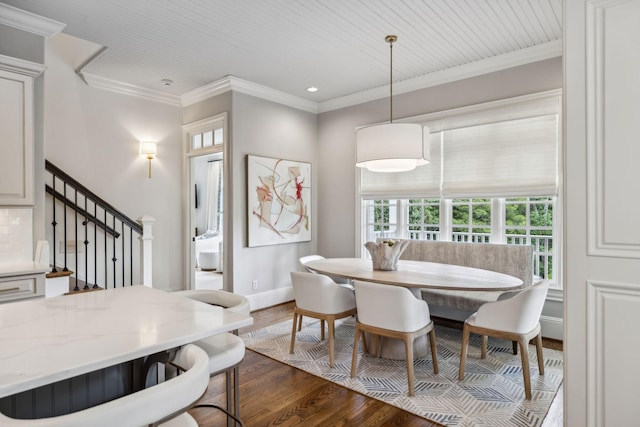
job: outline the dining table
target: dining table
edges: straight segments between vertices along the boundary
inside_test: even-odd
[[[116,365],[147,358],[211,336],[253,324],[251,317],[164,291],[141,285],[134,285],[98,291],[9,303],[0,305],[0,398],[11,396],[99,371]]]
[[[479,291],[503,291],[517,289],[521,287],[523,283],[521,279],[505,274],[477,268],[448,264],[420,261],[398,260],[396,270],[374,270],[371,259],[357,258],[326,258],[307,262],[306,267],[311,270],[318,273],[350,279],[373,282],[396,286],[402,286],[415,291],[424,288],[450,290]]]
[[[503,291],[514,290],[522,287],[523,281],[517,277],[488,270],[456,265],[421,261],[403,260],[397,260],[397,270],[374,270],[371,259],[357,258],[325,258],[308,262],[305,267],[314,272],[331,276],[408,288],[417,298],[422,299],[421,290],[426,288],[456,291]],[[404,345],[402,340],[384,339],[381,351],[382,357],[393,359],[404,359]],[[428,346],[425,334],[414,341],[414,353],[418,358],[428,354]],[[366,348],[370,353],[374,353],[373,349]],[[374,341],[369,339],[367,343]]]

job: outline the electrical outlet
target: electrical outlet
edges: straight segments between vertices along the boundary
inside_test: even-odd
[[[258,288],[258,282],[257,280],[253,280],[252,283],[252,288],[253,290],[257,290]]]

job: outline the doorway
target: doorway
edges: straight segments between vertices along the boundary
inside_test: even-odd
[[[223,245],[223,226],[223,156],[222,152],[191,157],[190,161],[193,180],[194,201],[191,214],[193,231],[194,281],[194,289],[223,289],[222,251]]]
[[[224,212],[224,158],[227,136],[227,113],[222,113],[215,116],[183,125],[184,161],[184,195],[184,210],[185,216],[184,229],[185,243],[183,256],[185,261],[187,289],[224,289],[223,266]]]

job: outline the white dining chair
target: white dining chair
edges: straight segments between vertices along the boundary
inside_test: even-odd
[[[459,380],[463,381],[469,337],[472,332],[482,336],[481,351],[481,358],[485,359],[487,352],[487,337],[491,336],[517,342],[521,353],[522,368],[526,399],[531,399],[531,391],[528,346],[529,341],[534,338],[537,353],[538,365],[540,375],[544,375],[544,363],[542,349],[542,340],[539,320],[548,290],[548,281],[544,280],[538,284],[525,289],[510,298],[498,301],[485,303],[464,322],[459,372]]]
[[[102,427],[137,427],[149,425],[167,427],[188,427],[197,426],[196,421],[186,412],[206,391],[209,380],[209,359],[206,353],[197,346],[190,344],[180,349],[175,355],[174,362],[178,363],[186,369],[183,374],[161,383],[104,403],[68,414],[46,418],[34,419],[15,419],[0,413],[0,427]]]
[[[357,318],[352,359],[351,374],[352,378],[356,376],[358,350],[360,337],[364,337],[364,333],[368,332],[374,335],[403,340],[405,345],[408,388],[409,397],[414,395],[414,364],[413,347],[415,338],[422,335],[429,334],[434,374],[438,374],[436,339],[433,321],[431,320],[428,304],[423,300],[417,299],[407,288],[368,282],[354,281],[358,315]],[[380,340],[378,340],[378,350],[380,346]],[[367,344],[363,344],[364,352]]]
[[[300,264],[308,271],[312,273],[316,273],[307,267],[307,263],[315,260],[326,259],[326,258],[320,255],[315,254],[301,257],[299,259]],[[327,275],[338,284],[348,287],[353,291],[353,286],[350,280],[346,278],[331,275]]]
[[[226,410],[209,403],[201,403],[195,407],[213,407],[226,413],[228,427],[235,424],[242,425],[240,418],[240,395],[239,366],[244,358],[245,352],[244,341],[234,333],[224,333],[194,342],[205,351],[209,357],[210,377],[225,373],[226,397]],[[250,304],[248,299],[244,296],[221,290],[187,290],[174,292],[174,294],[209,304],[222,307],[226,310],[249,316],[250,312]]]
[[[321,340],[324,340],[325,328],[325,321],[328,325],[329,357],[329,367],[334,368],[334,358],[335,320],[356,315],[356,305],[354,293],[350,290],[335,283],[332,279],[325,275],[303,272],[291,272],[291,276],[295,303],[293,317],[290,350],[290,354],[294,353],[296,334],[299,317],[304,316],[320,319],[321,335]]]

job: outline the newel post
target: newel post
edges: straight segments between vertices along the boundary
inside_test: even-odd
[[[153,223],[156,221],[155,218],[149,215],[144,215],[144,216],[137,218],[137,222],[142,226],[143,230],[142,235],[139,237],[140,243],[141,276],[142,282],[145,286],[152,287],[152,246],[153,236],[152,232],[153,228]]]

